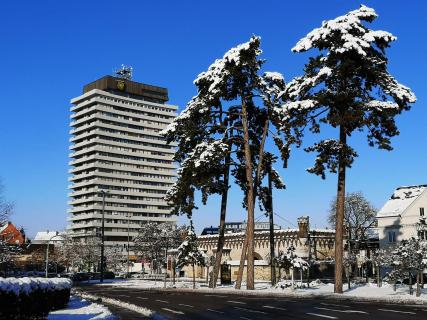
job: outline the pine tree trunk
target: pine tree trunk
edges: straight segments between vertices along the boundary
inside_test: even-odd
[[[303,271],[301,267],[300,269],[300,277],[301,283],[300,284],[300,288],[303,288]]]
[[[195,265],[193,261],[192,265],[193,277],[193,289],[195,289]]]
[[[241,284],[243,276],[244,266],[246,258],[247,246],[247,239],[246,236],[243,244],[240,261],[237,278],[235,288],[239,290],[240,288],[241,290]]]
[[[249,143],[248,121],[247,117],[246,102],[242,98],[242,123],[244,135],[244,146],[246,169],[246,176],[248,188],[247,201],[248,218],[245,241],[243,246],[236,284],[236,288],[240,289],[242,280],[245,257],[247,261],[247,290],[254,290],[254,209],[257,191],[256,191],[261,174],[261,169],[263,161],[265,140],[268,134],[269,120],[268,116],[265,122],[259,152],[259,160],[256,175],[254,181],[252,174],[252,161]]]
[[[408,272],[409,278],[409,291],[410,295],[413,295],[413,291],[412,280],[412,273],[410,272]]]
[[[293,289],[295,289],[294,280],[294,270],[292,267],[290,270],[291,274],[292,288]]]
[[[211,288],[215,288],[216,286],[219,271],[220,271],[221,262],[223,249],[225,241],[225,224],[227,204],[228,193],[229,187],[228,188],[229,182],[229,175],[231,156],[231,143],[229,142],[228,151],[225,158],[225,170],[223,180],[224,185],[224,189],[222,193],[221,201],[220,218],[219,232],[218,236],[217,249],[215,260],[215,263],[213,269],[213,273],[210,285]]]
[[[419,297],[421,294],[420,277],[421,279],[420,275],[421,273],[418,269],[417,271],[417,275],[416,286],[417,284],[416,291],[416,297]]]
[[[381,287],[381,281],[380,283],[381,279],[380,274],[380,269],[379,265],[376,266],[377,280],[377,286],[380,287]]]
[[[347,273],[346,271],[347,275],[348,290],[352,289],[351,288],[351,284],[350,275],[350,269],[351,268],[347,267]]]
[[[248,119],[246,103],[244,96],[242,96],[242,116],[243,136],[244,146],[245,164],[246,172],[247,194],[247,214],[248,212],[247,221],[246,235],[247,243],[247,290],[254,290],[254,208],[255,196],[254,192],[253,169],[252,157],[251,154],[249,136]]]
[[[274,249],[274,231],[273,212],[272,189],[271,167],[271,163],[267,166],[268,172],[268,202],[267,209],[269,217],[269,228],[270,235],[269,233],[270,258],[271,280],[271,285],[274,286],[276,282],[275,262],[274,260],[275,254]]]
[[[345,202],[345,179],[346,167],[344,161],[344,156],[342,152],[340,152],[339,159],[338,175],[337,198],[336,221],[335,249],[335,278],[334,293],[343,293],[343,283],[342,279],[343,267],[343,233]],[[345,146],[347,137],[345,129],[343,126],[340,126],[340,141],[341,145]]]

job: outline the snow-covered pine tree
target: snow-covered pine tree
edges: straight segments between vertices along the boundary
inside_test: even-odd
[[[268,72],[261,76],[258,73],[263,62],[258,57],[260,53],[260,38],[255,36],[248,42],[231,49],[213,63],[206,72],[201,73],[194,82],[199,92],[188,104],[186,108],[163,133],[169,141],[177,141],[179,147],[174,159],[181,164],[176,182],[168,193],[167,200],[174,208],[174,212],[190,215],[194,207],[194,194],[196,190],[201,190],[203,203],[210,194],[217,193],[222,194],[218,247],[214,269],[214,284],[219,271],[223,242],[228,185],[229,165],[233,166],[232,174],[244,192],[243,206],[248,210],[247,240],[244,249],[248,247],[247,253],[248,257],[248,289],[253,289],[254,276],[253,259],[254,208],[257,188],[260,182],[261,170],[265,140],[273,111],[272,106],[278,106],[279,93],[285,89],[283,77],[279,73]],[[261,106],[256,106],[254,99],[261,100]],[[242,261],[245,260],[247,250],[243,250]]]
[[[190,219],[190,225],[187,230],[187,234],[184,241],[182,243],[178,248],[177,261],[177,266],[182,267],[186,265],[192,265],[193,281],[193,289],[195,289],[195,266],[198,265],[205,266],[207,262],[208,256],[200,249],[199,249],[197,241],[197,237],[195,233],[192,221]]]
[[[408,273],[410,289],[410,295],[413,292],[412,287],[412,277],[414,271],[416,275],[416,282],[417,286],[416,295],[419,296],[421,295],[421,279],[423,271],[427,266],[427,245],[425,242],[413,237],[407,240],[403,240],[396,249],[396,252],[400,257],[399,261],[403,269]]]
[[[355,253],[350,250],[346,252],[345,253],[343,259],[343,265],[344,269],[347,279],[348,290],[350,290],[351,286],[351,273],[353,266],[355,266],[357,262],[357,257]]]
[[[384,51],[396,37],[385,31],[368,29],[363,22],[372,22],[377,16],[374,10],[363,5],[358,9],[329,21],[324,21],[321,27],[313,30],[298,42],[292,51],[303,52],[313,49],[317,49],[317,55],[311,57],[305,67],[304,74],[288,83],[285,93],[290,100],[282,109],[285,114],[281,120],[288,127],[297,128],[298,133],[297,137],[302,138],[303,128],[308,127],[314,133],[320,133],[321,124],[327,124],[339,130],[339,139],[325,139],[304,150],[318,153],[315,163],[308,171],[325,178],[325,170],[338,174],[335,252],[335,292],[342,293],[343,229],[346,169],[351,166],[358,153],[347,144],[347,138],[355,131],[367,131],[368,145],[387,150],[392,150],[390,138],[399,133],[395,120],[395,116],[410,108],[410,104],[416,102],[416,97],[409,88],[397,82],[389,73],[387,68],[388,60]]]
[[[380,287],[382,286],[381,267],[388,266],[392,263],[391,258],[391,254],[389,250],[383,249],[376,249],[378,250],[374,251],[371,257],[371,260],[376,270],[377,286]]]
[[[290,246],[286,252],[280,252],[278,256],[275,259],[276,263],[280,268],[289,269],[291,276],[292,286],[293,290],[295,287],[294,274],[294,270],[299,270],[300,272],[301,288],[303,285],[303,271],[308,270],[310,264],[305,260],[297,255],[294,250],[296,250],[294,246]]]

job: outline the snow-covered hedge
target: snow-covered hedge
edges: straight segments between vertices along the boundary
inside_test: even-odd
[[[50,279],[40,278],[0,278],[0,319],[33,319],[45,317],[52,310],[63,308],[69,301],[71,285],[71,280],[62,278],[54,278]]]

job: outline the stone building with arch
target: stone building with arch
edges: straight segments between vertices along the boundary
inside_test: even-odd
[[[330,260],[334,255],[334,246],[335,230],[331,229],[310,229],[309,216],[298,218],[298,229],[282,229],[274,231],[275,253],[286,252],[289,247],[293,246],[297,255],[305,259],[315,260],[319,262]],[[270,280],[270,273],[269,256],[270,248],[269,231],[257,231],[254,236],[255,244],[255,280]],[[225,242],[222,259],[222,263],[230,264],[231,268],[231,279],[235,280],[237,276],[243,244],[245,237],[245,232],[225,234]],[[210,257],[215,255],[218,241],[218,235],[204,235],[198,237],[198,243],[200,248]],[[206,277],[207,268],[198,267],[196,276],[201,277]],[[191,268],[184,268],[183,270],[186,276],[192,276]]]

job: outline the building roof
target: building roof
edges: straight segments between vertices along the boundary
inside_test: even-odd
[[[59,241],[64,240],[60,236],[62,234],[56,231],[40,231],[42,232],[37,232],[33,242],[37,243],[38,242],[46,242],[50,239],[56,235],[58,235],[58,237],[55,238],[51,241]]]
[[[294,229],[288,228],[290,229],[275,229],[274,232],[275,235],[288,234],[297,234],[299,230],[300,229]],[[336,231],[332,229],[311,229],[310,232],[311,234],[316,233],[332,234]],[[225,238],[238,237],[245,236],[245,232],[237,232],[235,233],[227,233],[225,234]],[[218,237],[218,234],[214,234],[210,235],[202,235],[198,237],[199,240],[206,239],[208,239]],[[263,231],[255,230],[253,235],[258,236],[268,235],[271,233],[268,231]]]
[[[427,189],[427,185],[416,185],[414,186],[406,186],[400,187],[396,189],[391,197],[377,213],[377,217],[381,217],[396,216],[401,215],[406,209],[410,207],[413,202]]]
[[[1,233],[7,228],[8,224],[8,223],[3,224],[5,225],[0,226],[0,233]]]

